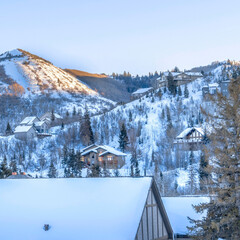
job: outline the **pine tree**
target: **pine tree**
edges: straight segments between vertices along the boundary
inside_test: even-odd
[[[173,75],[172,75],[170,72],[168,76],[167,75],[168,88],[171,93],[171,94],[175,96],[176,94],[177,88],[176,87],[176,83],[175,83]]]
[[[74,106],[72,115],[75,116],[76,114],[76,107]]]
[[[55,117],[54,110],[52,108],[51,115],[51,120],[52,122],[55,121]]]
[[[12,158],[10,163],[9,166],[12,172],[18,172],[17,164],[16,159],[16,157],[15,152],[13,157],[14,158]]]
[[[89,108],[85,107],[85,111],[84,116],[81,122],[80,121],[81,134],[80,134],[82,139],[84,143],[84,144],[89,145],[94,144],[95,140],[94,142],[94,135],[92,130],[90,117],[89,114],[88,109]]]
[[[195,206],[195,210],[200,213],[207,209],[207,216],[201,220],[190,220],[195,225],[189,228],[193,236],[197,239],[216,239],[220,238],[225,239],[240,239],[240,166],[240,140],[239,136],[240,130],[240,78],[232,79],[229,88],[229,96],[228,98],[218,93],[212,100],[212,104],[216,107],[214,113],[203,111],[211,121],[210,121],[212,129],[210,137],[209,147],[207,148],[208,172],[211,176],[211,181],[209,181],[209,188],[211,189],[213,197],[209,203],[206,203]]]
[[[119,141],[118,139],[120,149],[124,152],[125,151],[127,146],[129,142],[126,129],[124,122],[121,127],[119,138]]]
[[[199,171],[199,180],[200,190],[206,192],[206,187],[208,178],[208,174],[209,175],[207,171],[208,163],[205,156],[204,152],[201,152],[200,158]]]
[[[11,135],[13,132],[9,123],[8,121],[5,133],[7,135]]]
[[[189,97],[189,93],[188,89],[187,84],[185,84],[184,91],[184,97],[187,98]]]
[[[64,128],[64,123],[62,122],[61,126],[61,130],[65,129]]]
[[[57,176],[57,171],[54,165],[53,161],[51,161],[51,162],[48,173],[48,177],[51,178],[56,178]]]
[[[182,92],[180,84],[178,87],[178,95],[181,96],[182,96]]]
[[[0,178],[5,178],[11,175],[12,173],[10,169],[9,170],[7,163],[7,159],[5,155],[4,158],[1,164],[0,165]]]

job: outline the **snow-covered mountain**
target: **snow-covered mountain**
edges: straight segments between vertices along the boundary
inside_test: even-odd
[[[38,94],[38,95],[46,93],[82,93],[90,95],[97,95],[99,94],[90,88],[73,76],[65,71],[55,66],[48,61],[21,49],[16,49],[11,51],[3,53],[0,57],[0,65],[2,66],[1,71],[2,71],[1,75],[4,76],[5,74],[5,78],[0,78],[0,81],[2,84],[0,91],[20,95]]]
[[[108,110],[114,106],[115,102],[103,97],[94,90],[69,73],[60,68],[57,67],[48,61],[21,49],[17,49],[0,54],[0,96],[1,100],[0,111],[2,114],[2,123],[0,126],[0,133],[3,131],[8,121],[14,127],[26,116],[35,115],[40,116],[45,112],[53,110],[64,117],[67,114],[71,116],[72,112],[75,111],[81,113],[87,105],[90,113],[94,114]]]

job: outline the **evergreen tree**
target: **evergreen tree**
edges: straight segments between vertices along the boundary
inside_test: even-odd
[[[5,155],[4,158],[1,164],[0,165],[0,178],[5,178],[11,175],[12,173],[10,169],[9,170],[7,163],[7,159]]]
[[[54,110],[52,108],[51,115],[51,120],[52,122],[55,121],[55,117]]]
[[[176,87],[176,83],[175,83],[173,75],[170,73],[169,74],[167,77],[168,86],[168,90],[172,93],[171,94],[175,96],[176,94],[177,88]]]
[[[62,122],[61,126],[61,130],[65,129],[64,128],[64,123]]]
[[[92,130],[90,117],[89,114],[88,109],[89,108],[85,107],[85,111],[84,116],[80,124],[81,126],[80,125],[81,130],[81,134],[80,134],[82,139],[84,143],[84,144],[89,145],[94,144],[95,140],[94,142],[94,135]]]
[[[180,84],[178,87],[178,95],[181,96],[182,96],[182,92]]]
[[[74,106],[72,115],[75,116],[76,114],[76,107]]]
[[[129,111],[129,122],[132,122],[132,113],[133,112]]]
[[[207,171],[208,163],[205,156],[204,152],[201,152],[200,158],[199,171],[199,180],[200,190],[202,191],[206,191],[206,187],[208,178],[208,173]]]
[[[7,135],[11,135],[13,132],[9,123],[8,121],[5,133]]]
[[[124,122],[121,127],[119,138],[118,143],[119,141],[119,148],[122,149],[120,150],[124,152],[125,151],[127,146],[129,142],[126,129]]]
[[[185,84],[184,91],[184,97],[187,98],[189,97],[189,93],[188,89],[187,84]]]
[[[210,120],[212,131],[210,137],[210,143],[207,149],[208,173],[212,175],[209,181],[209,187],[211,190],[212,197],[210,202],[195,206],[195,210],[199,213],[207,210],[207,215],[201,220],[190,220],[195,225],[189,228],[193,236],[197,239],[216,239],[220,238],[225,239],[240,239],[240,167],[240,140],[239,136],[240,130],[240,78],[232,79],[229,86],[229,98],[217,93],[211,103],[216,107],[214,113],[203,111]]]
[[[51,162],[48,173],[48,177],[51,178],[56,178],[57,176],[57,171],[54,165],[53,161],[51,161]]]

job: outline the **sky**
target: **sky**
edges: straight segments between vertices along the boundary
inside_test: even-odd
[[[189,69],[195,66],[206,65],[214,61],[227,59],[240,60],[240,0],[143,0],[22,0],[0,0],[0,53],[17,48],[21,48],[48,60],[58,67],[77,69],[90,72],[111,74],[113,72],[121,73],[126,70],[133,74],[148,74],[149,72],[162,71],[178,66],[181,70]]]

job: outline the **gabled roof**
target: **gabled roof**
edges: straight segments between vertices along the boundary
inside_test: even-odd
[[[190,76],[197,76],[202,77],[203,76],[201,72],[183,72],[186,74]]]
[[[21,125],[32,125],[36,119],[37,120],[39,121],[39,118],[35,116],[28,116],[30,117],[25,117],[20,124]]]
[[[204,135],[204,132],[202,128],[192,127],[190,128],[188,128],[181,132],[176,138],[179,139],[184,138],[190,134],[194,131],[196,130],[197,131],[202,135]]]
[[[113,155],[120,156],[126,156],[128,155],[111,147],[106,145],[102,145],[98,147],[95,149],[102,148],[105,150],[107,150],[98,156],[102,156],[108,153],[115,154]]]
[[[51,114],[51,112],[47,112],[41,116],[40,119],[42,120],[47,119],[45,118],[51,119],[52,112]],[[58,115],[60,114],[54,113],[54,117],[57,119],[62,119],[62,116]]]
[[[31,128],[34,128],[30,125],[31,126],[27,125],[26,126],[24,125],[20,126],[22,125],[20,125],[16,127],[14,133],[22,133],[26,132],[24,133],[28,132]]]
[[[91,149],[86,151],[85,151],[80,155],[84,156],[90,153],[91,152],[97,153],[97,150],[93,149]]]
[[[148,88],[141,88],[136,91],[131,94],[133,95],[138,94],[142,94],[147,92],[153,89],[152,87]]]
[[[8,179],[0,180],[0,199],[1,213],[0,224],[1,228],[0,235],[0,239],[14,239],[23,240],[27,239],[62,240],[77,240],[81,239],[88,240],[134,240],[150,188],[153,182],[151,177],[139,178],[122,178],[89,178],[55,179],[34,179],[14,180]],[[48,232],[43,230],[43,224],[49,224],[51,228]]]
[[[37,121],[39,122],[35,122],[34,124],[36,127],[40,127],[45,124],[48,124],[44,121]]]
[[[120,156],[126,156],[128,155],[111,147],[106,145],[99,145],[93,144],[85,148],[81,151],[83,156],[89,154],[87,153],[93,152],[97,153],[97,150],[100,148],[106,151],[102,152],[99,156],[102,156],[108,153],[115,154],[113,155]],[[91,147],[93,147],[93,146],[97,146],[94,148]],[[91,150],[90,148],[91,148],[93,148]]]

